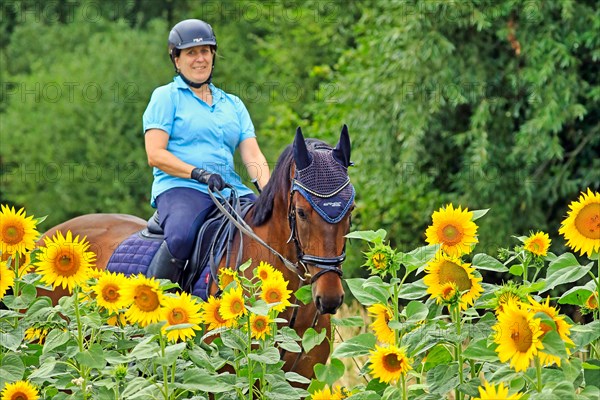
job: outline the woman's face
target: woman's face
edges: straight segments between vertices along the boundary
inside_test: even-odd
[[[200,45],[181,50],[179,57],[175,57],[175,63],[180,72],[187,78],[193,82],[201,83],[206,81],[211,74],[214,55],[210,45]]]

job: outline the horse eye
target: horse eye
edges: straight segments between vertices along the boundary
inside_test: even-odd
[[[304,220],[308,217],[307,216],[303,208],[298,208],[296,212],[297,212],[298,217]]]

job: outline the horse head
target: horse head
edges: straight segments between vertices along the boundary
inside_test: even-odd
[[[347,170],[350,164],[351,149],[347,125],[343,126],[337,145],[333,148],[320,141],[306,141],[300,128],[297,129],[293,147],[293,155],[295,167],[291,169],[291,187],[288,208],[288,216],[291,233],[290,240],[295,244],[298,261],[308,272],[312,286],[312,294],[316,307],[321,314],[334,314],[342,303],[345,296],[341,281],[342,273],[342,264],[345,258],[345,236],[349,231],[351,214],[354,204],[355,191],[349,179]]]

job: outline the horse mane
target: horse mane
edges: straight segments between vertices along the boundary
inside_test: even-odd
[[[291,183],[290,180],[290,174],[291,168],[294,163],[293,150],[293,145],[289,144],[280,155],[269,181],[256,201],[253,208],[252,220],[253,226],[259,226],[265,223],[270,219],[272,215],[275,198],[282,193],[287,196],[290,190]],[[305,140],[309,152],[317,148],[326,148],[331,149],[330,146],[321,140],[309,138]]]

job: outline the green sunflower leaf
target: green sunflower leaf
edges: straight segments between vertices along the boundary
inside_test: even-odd
[[[345,237],[351,239],[359,239],[364,240],[371,243],[382,243],[387,235],[387,233],[384,229],[380,229],[376,231],[368,230],[370,231],[357,231],[348,233]]]
[[[364,333],[343,342],[335,348],[335,349],[330,357],[338,358],[355,357],[369,354],[370,350],[374,349],[376,341],[375,335],[371,333]]]
[[[509,270],[499,261],[493,257],[483,253],[479,253],[474,256],[472,260],[472,266],[479,270],[484,270],[500,272],[505,272]]]

